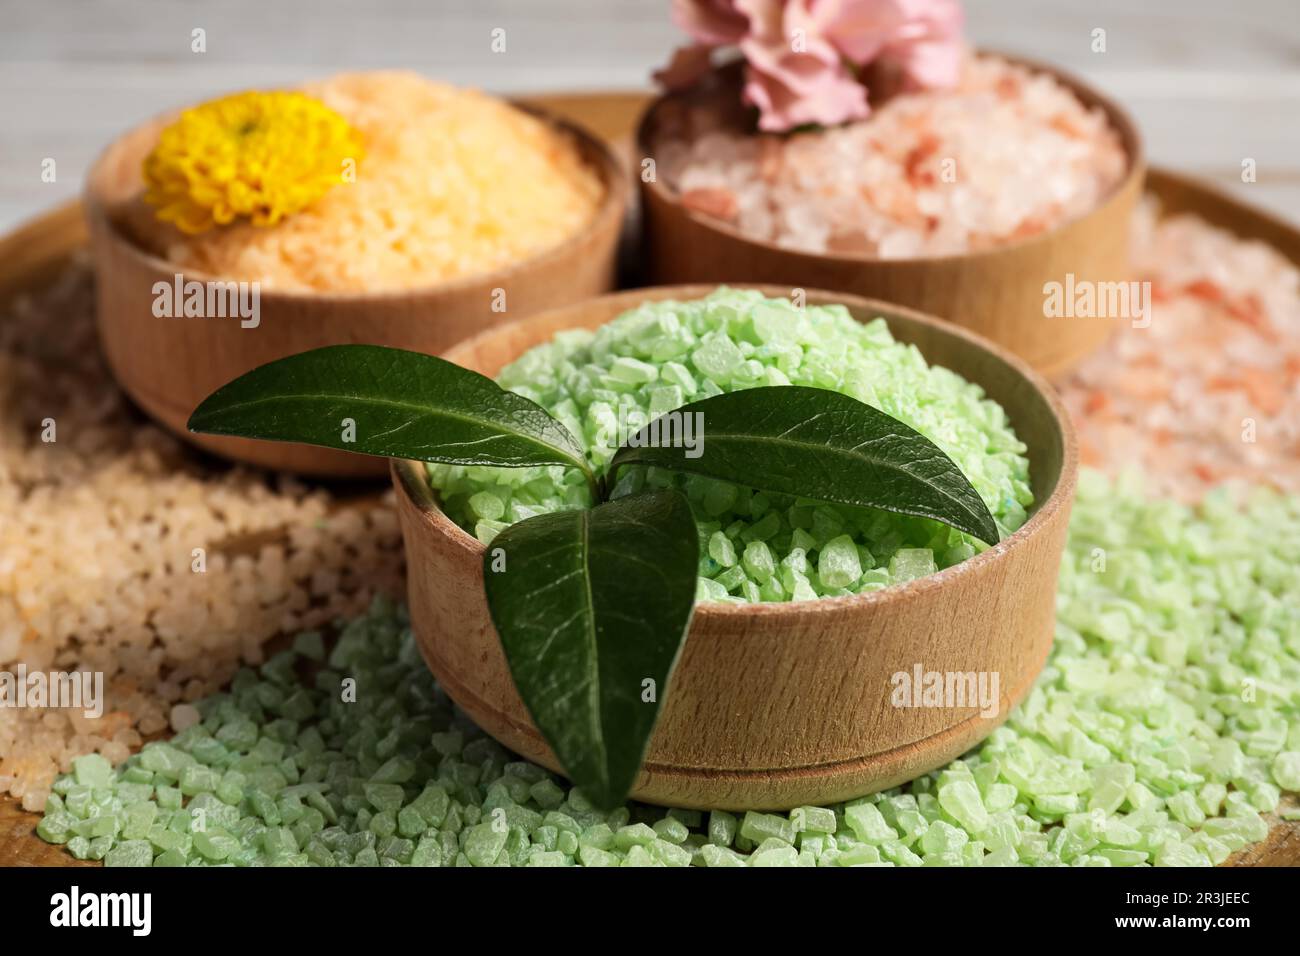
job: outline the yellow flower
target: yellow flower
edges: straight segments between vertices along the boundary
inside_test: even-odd
[[[301,93],[249,91],[221,98],[187,110],[161,133],[158,144],[144,161],[145,200],[156,207],[158,219],[172,222],[185,233],[195,234],[244,216],[257,226],[274,226],[280,220],[309,206],[352,173],[363,152],[361,137],[344,118],[319,101]]]

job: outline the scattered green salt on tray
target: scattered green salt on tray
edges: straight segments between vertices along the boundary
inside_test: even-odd
[[[1257,490],[1239,507],[1222,491],[1196,509],[1143,499],[1137,487],[1083,474],[1062,572],[1056,644],[1044,674],[1007,724],[966,757],[898,789],[832,807],[800,807],[788,813],[699,812],[634,805],[602,814],[562,780],[508,753],[455,711],[419,661],[401,609],[380,604],[348,626],[306,686],[295,675],[323,651],[314,637],[236,677],[229,692],[198,702],[203,720],[165,742],[152,742],[114,771],[98,756],[81,757],[55,784],[37,833],[76,856],[112,865],[465,866],[716,866],[1211,865],[1264,836],[1282,792],[1300,789],[1300,501]],[[355,702],[343,702],[343,679],[355,680]]]
[[[842,306],[796,308],[789,300],[764,298],[759,292],[723,288],[700,300],[644,303],[594,331],[570,330],[531,350],[500,372],[499,384],[539,403],[574,432],[598,471],[603,471],[622,440],[653,418],[686,403],[745,388],[792,384],[833,389],[879,408],[928,436],[960,466],[991,511],[1003,536],[1020,527],[1032,502],[1025,449],[1010,427],[1003,409],[975,386],[945,368],[928,366],[918,349],[895,341],[883,319],[860,325]],[[872,591],[959,563],[986,546],[935,521],[762,493],[715,480],[637,467],[621,473],[615,496],[651,487],[680,486],[688,494],[701,536],[700,599],[714,601],[786,601]],[[428,471],[450,517],[485,543],[510,524],[535,514],[590,505],[583,475],[573,469],[460,467],[434,464]]]

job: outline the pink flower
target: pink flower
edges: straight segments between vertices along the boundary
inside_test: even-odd
[[[895,35],[882,52],[882,58],[898,64],[905,79],[911,87],[920,89],[951,87],[958,82],[963,53],[962,34],[964,14],[958,0],[891,0],[903,12],[903,21]]]
[[[962,56],[961,33],[963,18],[958,0],[673,0],[672,19],[697,42],[676,52],[671,64],[655,77],[671,89],[693,85],[709,70],[712,51],[723,46],[737,46],[746,60],[743,99],[760,109],[760,129],[781,132],[807,123],[831,125],[865,117],[869,111],[866,92],[855,71],[877,60],[896,67],[906,87],[923,88],[955,84]]]

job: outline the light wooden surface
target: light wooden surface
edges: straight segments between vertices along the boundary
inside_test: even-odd
[[[1035,500],[1040,503],[1027,523],[1007,540],[950,570],[880,592],[813,602],[697,608],[632,796],[652,803],[699,808],[787,810],[800,805],[824,805],[910,780],[963,754],[1002,722],[1028,691],[1047,657],[1055,625],[1055,591],[1077,473],[1077,450],[1069,417],[1053,390],[1023,362],[951,324],[887,303],[808,289],[808,304],[843,303],[860,322],[884,315],[896,340],[915,345],[929,359],[979,384],[1006,409],[1015,431],[1027,444]],[[558,770],[558,764],[532,724],[515,688],[483,594],[483,546],[449,521],[435,505],[417,464],[395,469],[399,515],[406,547],[412,625],[422,652],[444,689],[483,728],[523,756]],[[569,306],[483,332],[443,353],[451,361],[491,377],[529,348],[571,327],[594,329],[647,300],[700,298],[714,285],[680,285],[628,291]],[[997,674],[1000,697],[995,715],[982,714],[979,707],[891,707],[892,674],[911,672],[919,662],[926,671]],[[787,287],[759,286],[769,296],[789,295]]]
[[[0,305],[23,290],[35,288],[67,262],[69,256],[83,248],[86,240],[81,210],[74,204],[56,208],[19,230],[0,237]],[[1300,264],[1300,232],[1271,214],[1234,203],[1230,194],[1223,194],[1186,177],[1157,169],[1149,172],[1148,188],[1172,208],[1196,211],[1218,225],[1235,230],[1241,235],[1265,238]],[[40,816],[21,811],[12,799],[0,797],[0,865],[70,865],[76,863],[60,847],[48,845],[32,834]],[[630,135],[639,98],[620,95],[563,96],[563,108],[558,100],[549,104],[613,140]],[[1267,839],[1232,856],[1229,865],[1300,866],[1300,822],[1273,820]],[[1295,797],[1287,796],[1288,805],[1296,806]]]
[[[683,39],[667,18],[668,0],[372,0],[363,5],[315,0],[223,0],[201,4],[155,0],[0,0],[0,230],[75,196],[94,157],[117,134],[159,112],[237,88],[289,84],[342,69],[401,67],[498,92],[649,88],[649,75]],[[1293,0],[1160,0],[966,0],[970,36],[980,44],[1053,62],[1096,85],[1131,108],[1147,139],[1152,161],[1213,179],[1241,198],[1300,219],[1300,18]],[[1244,185],[1239,174],[1244,157],[1257,160],[1259,181]],[[206,29],[207,52],[191,53],[191,30]],[[506,52],[491,53],[491,30],[505,29]],[[1092,53],[1092,30],[1106,29],[1106,53]],[[41,162],[56,159],[57,182],[42,182]]]
[[[955,256],[883,259],[870,256],[805,252],[747,236],[730,224],[686,208],[675,190],[658,178],[640,185],[645,233],[643,256],[655,284],[746,281],[830,289],[893,302],[948,319],[1014,352],[1046,376],[1060,376],[1095,351],[1113,332],[1114,316],[1080,317],[1066,324],[1043,321],[1044,284],[1063,281],[1068,273],[1081,282],[1112,282],[1130,279],[1129,237],[1132,215],[1146,171],[1141,140],[1124,108],[1071,77],[1058,75],[1083,102],[1106,111],[1128,158],[1128,172],[1106,199],[1087,214],[1029,238]],[[637,133],[637,154],[648,156],[692,113],[706,108],[728,124],[744,122],[735,108],[742,79],[738,70],[716,72],[711,85],[659,97],[651,104]],[[1020,61],[1033,69],[1051,69],[1035,61]]]
[[[572,139],[585,161],[605,181],[605,197],[589,223],[574,237],[521,261],[480,276],[409,290],[344,293],[261,290],[257,325],[245,329],[238,318],[156,318],[153,309],[155,283],[169,287],[182,270],[187,280],[203,281],[213,277],[165,261],[145,251],[131,236],[134,218],[153,214],[142,202],[141,161],[154,144],[163,121],[150,122],[125,133],[99,158],[89,177],[86,201],[97,281],[98,326],[106,357],[117,381],[141,408],[178,436],[224,457],[269,468],[328,477],[381,477],[388,472],[384,459],[306,445],[191,434],[185,424],[198,403],[219,387],[265,363],[314,348],[352,343],[390,346],[434,354],[481,329],[609,291],[615,284],[617,251],[630,190],[624,167],[604,142],[547,112],[535,111]]]

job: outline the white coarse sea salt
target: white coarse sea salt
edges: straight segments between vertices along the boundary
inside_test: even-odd
[[[800,250],[895,258],[962,253],[1034,235],[1093,210],[1122,179],[1128,164],[1119,137],[1100,108],[1088,108],[1058,80],[992,56],[968,59],[959,86],[950,90],[900,93],[877,106],[869,118],[839,127],[783,136],[740,131],[709,109],[687,109],[654,146],[664,181],[679,192],[688,207],[728,223],[745,235]]]

